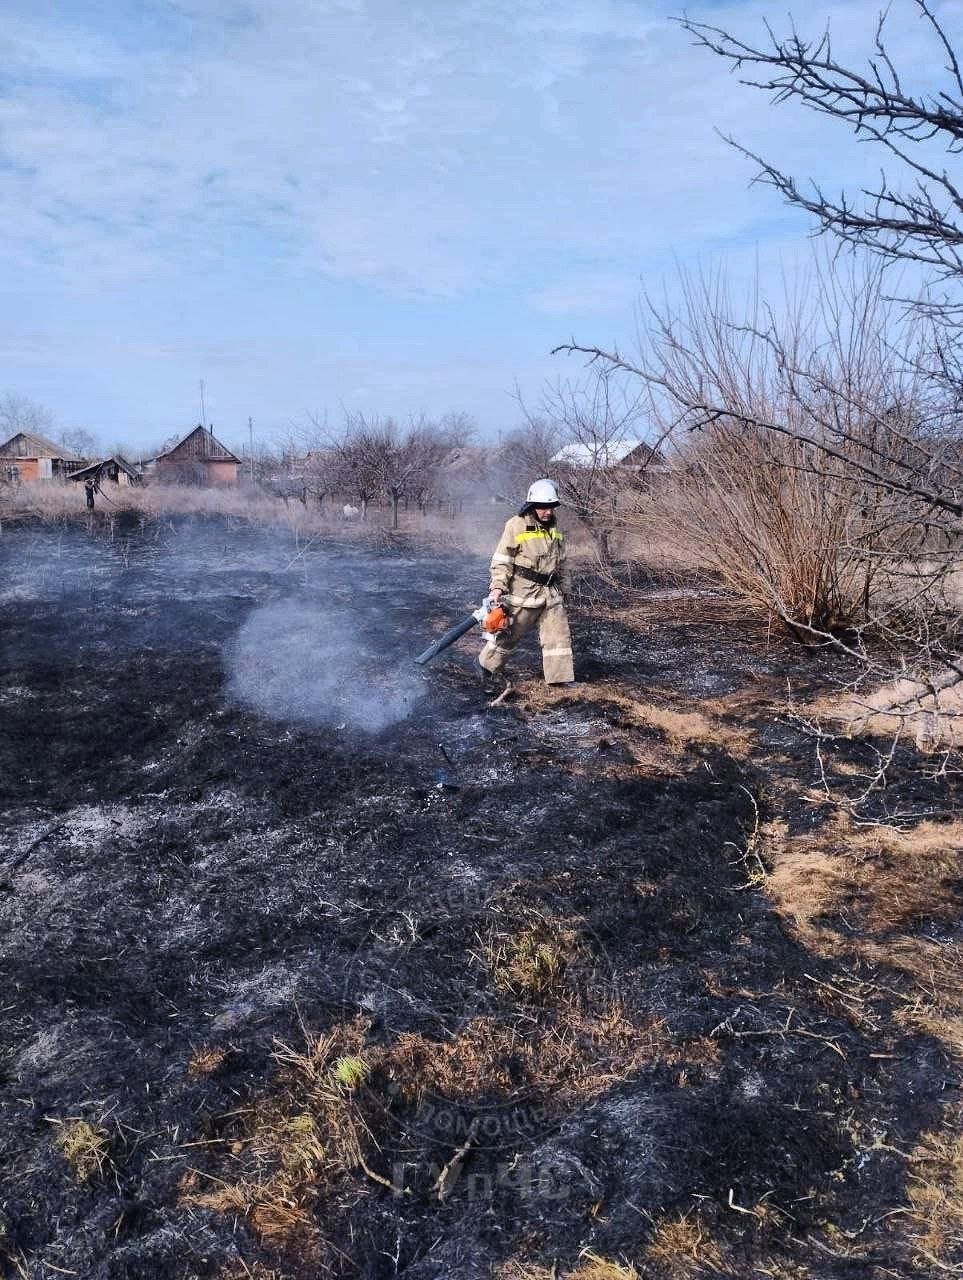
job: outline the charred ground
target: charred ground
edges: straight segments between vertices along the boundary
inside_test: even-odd
[[[85,531],[21,526],[0,541],[2,858],[1,862],[0,1271],[33,1278],[65,1272],[92,1278],[547,1275],[620,1265],[597,1276],[885,1276],[958,1265],[958,1237],[936,1229],[953,1212],[913,1191],[924,1173],[939,1192],[957,1157],[937,1140],[952,1124],[960,1076],[946,1022],[920,1011],[915,971],[898,962],[910,946],[933,947],[934,969],[958,956],[957,864],[929,873],[940,893],[881,923],[871,887],[797,903],[773,864],[787,841],[816,842],[836,818],[816,794],[812,742],[776,709],[786,682],[819,689],[829,668],[728,619],[721,602],[653,589],[628,628],[597,607],[574,618],[583,687],[547,693],[530,679],[504,708],[485,708],[469,647],[414,676],[407,659],[473,599],[484,568],[462,556],[428,560],[406,545],[308,544],[236,523],[188,521]],[[921,783],[897,764],[886,803],[898,795],[906,828],[949,821],[947,779]],[[839,744],[828,766],[841,782],[858,775],[863,744]]]

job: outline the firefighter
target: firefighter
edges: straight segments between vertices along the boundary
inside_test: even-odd
[[[93,510],[95,506],[95,495],[98,490],[97,483],[93,476],[88,476],[84,482],[84,487],[87,510]]]
[[[490,677],[500,674],[508,656],[526,634],[537,626],[542,656],[544,680],[551,685],[574,683],[571,637],[564,604],[568,586],[564,537],[555,520],[559,497],[555,484],[548,478],[534,481],[518,514],[508,520],[491,559],[489,596],[510,614],[509,629],[487,637],[478,661]]]

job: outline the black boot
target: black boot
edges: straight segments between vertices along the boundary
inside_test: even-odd
[[[508,679],[500,672],[492,672],[485,668],[479,667],[479,675],[482,691],[486,697],[492,698],[503,693],[508,686]]]

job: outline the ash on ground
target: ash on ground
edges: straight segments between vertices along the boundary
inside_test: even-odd
[[[585,1251],[634,1266],[639,1275],[908,1275],[918,1254],[893,1215],[910,1195],[906,1155],[940,1119],[958,1087],[958,1065],[937,1037],[896,1015],[901,975],[884,958],[857,970],[846,956],[848,921],[838,923],[839,960],[809,949],[756,881],[748,853],[773,777],[812,782],[809,746],[759,700],[717,740],[685,725],[687,706],[799,681],[799,652],[683,615],[639,632],[577,614],[573,628],[584,686],[546,695],[533,649],[518,654],[519,698],[489,710],[482,699],[471,636],[420,673],[407,660],[470,608],[487,576],[484,562],[387,556],[355,546],[298,548],[285,535],[212,520],[136,528],[113,540],[68,530],[5,529],[1,543],[0,779],[3,831],[0,859],[0,1272],[32,1279],[66,1273],[90,1280],[341,1276],[422,1278],[574,1274]],[[708,1253],[665,1263],[669,1227],[681,1222]],[[819,827],[819,810],[800,802],[794,827]],[[437,785],[441,743],[456,785]],[[630,694],[656,711],[633,713]]]

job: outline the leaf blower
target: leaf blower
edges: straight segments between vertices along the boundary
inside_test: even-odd
[[[510,617],[504,608],[489,596],[485,598],[481,606],[445,633],[428,648],[414,659],[415,664],[423,665],[427,663],[476,625],[480,623],[484,632],[489,635],[494,635],[510,627]]]

